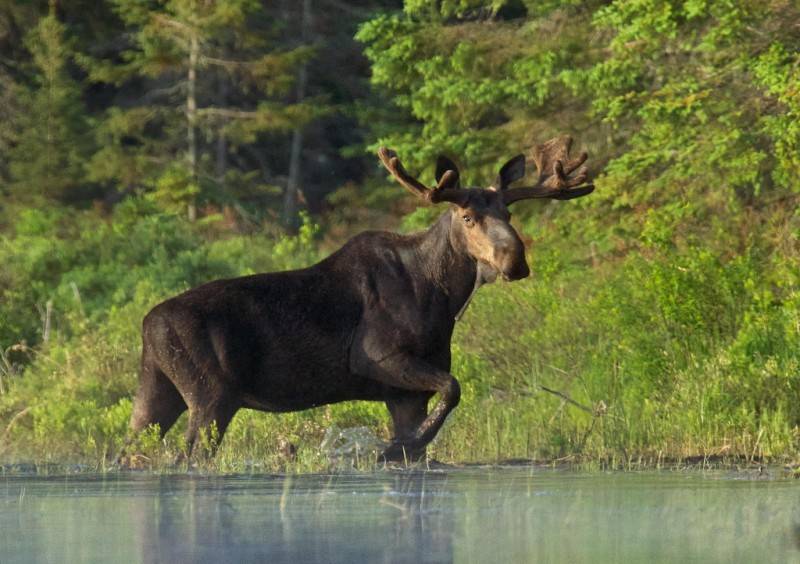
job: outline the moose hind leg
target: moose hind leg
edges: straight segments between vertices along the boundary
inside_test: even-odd
[[[189,419],[186,434],[186,455],[190,458],[200,438],[206,437],[204,455],[211,457],[222,440],[228,425],[241,404],[241,398],[236,381],[225,362],[226,352],[219,328],[210,327],[190,311],[176,310],[171,312],[168,321],[154,317],[152,332],[158,337],[159,348],[158,353],[169,379],[174,383],[189,409]],[[185,458],[181,454],[177,460]]]
[[[181,414],[186,410],[187,406],[177,389],[162,371],[154,365],[143,367],[140,379],[140,386],[134,401],[130,427],[132,433],[138,433],[150,425],[158,424],[162,438],[172,426]]]
[[[118,463],[124,458],[136,435],[151,425],[158,425],[160,434],[162,438],[174,424],[178,418],[188,407],[177,389],[168,378],[158,367],[154,361],[145,353],[142,364],[139,382],[139,387],[134,400],[132,413],[129,425],[129,434],[121,450],[116,459]]]
[[[201,456],[210,458],[214,456],[229,424],[240,406],[238,402],[223,398],[206,404],[197,405],[190,409],[188,428],[186,434],[187,453],[190,457],[197,452],[198,441],[201,441],[203,449]]]

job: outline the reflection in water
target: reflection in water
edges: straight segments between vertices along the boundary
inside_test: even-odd
[[[156,476],[140,475],[0,478],[0,562],[194,562],[491,562],[800,562],[795,540],[800,522],[798,487],[793,481],[748,481],[715,474],[577,474],[526,469],[437,472],[393,472],[323,476]]]
[[[152,497],[140,496],[132,501],[132,515],[142,562],[302,562],[452,562],[452,518],[446,520],[433,507],[440,499],[424,496],[426,476],[422,474],[391,475],[378,482],[351,477],[298,478],[293,476],[252,479],[213,478],[181,480],[174,477],[158,477]]]

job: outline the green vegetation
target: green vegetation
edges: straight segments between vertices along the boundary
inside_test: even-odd
[[[453,372],[462,383],[463,400],[429,451],[434,459],[450,462],[535,458],[626,463],[723,456],[793,461],[800,446],[800,121],[800,12],[793,2],[727,0],[584,2],[406,0],[402,12],[393,2],[336,2],[352,8],[338,16],[319,8],[308,44],[300,44],[300,13],[273,13],[252,2],[222,3],[196,21],[185,14],[187,2],[152,2],[148,13],[136,11],[137,3],[117,0],[84,15],[80,9],[0,2],[0,116],[0,298],[0,460],[83,461],[100,467],[124,436],[136,382],[141,318],[158,301],[209,279],[304,266],[321,258],[364,226],[424,227],[443,209],[413,209],[414,200],[380,174],[370,153],[381,143],[395,148],[410,168],[430,176],[437,153],[455,156],[472,184],[488,184],[503,160],[557,133],[570,132],[589,152],[598,190],[587,198],[568,202],[516,204],[515,221],[530,244],[531,279],[483,288],[456,329]],[[314,469],[329,464],[318,448],[328,428],[366,426],[387,439],[389,418],[381,404],[350,403],[276,416],[242,410],[229,428],[214,467],[223,470],[244,467]],[[236,62],[235,67],[198,62],[196,120],[186,114],[187,42],[152,25],[172,17],[199,35],[205,56]],[[150,464],[157,466],[181,450],[182,420],[163,444],[151,435],[139,439]],[[301,185],[307,209],[298,229],[281,228],[290,183]],[[300,130],[305,166],[290,172],[292,148]],[[309,71],[307,92],[293,90],[293,75],[302,65]],[[224,101],[211,96],[228,83]]]

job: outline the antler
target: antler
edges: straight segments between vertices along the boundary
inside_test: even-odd
[[[594,186],[591,182],[583,185],[587,181],[588,173],[587,168],[583,164],[589,156],[584,151],[574,159],[569,160],[569,153],[572,143],[572,138],[566,135],[549,140],[542,144],[535,147],[532,156],[539,173],[539,177],[537,185],[530,187],[522,187],[505,190],[503,194],[507,205],[522,199],[547,198],[566,200],[586,195],[594,191]]]
[[[404,169],[396,153],[392,150],[382,146],[378,151],[379,158],[384,166],[401,185],[424,200],[433,203],[447,201],[461,205],[465,202],[468,195],[465,190],[457,188],[459,177],[458,171],[448,170],[441,176],[437,185],[433,188],[429,188],[413,177]]]

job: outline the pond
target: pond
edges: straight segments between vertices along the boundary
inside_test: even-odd
[[[725,472],[580,473],[529,468],[477,468],[428,471],[396,471],[326,475],[242,475],[230,476],[123,474],[0,477],[0,562],[166,562],[170,563],[275,562],[305,563],[418,562],[512,563],[526,562],[800,562],[800,484],[790,479],[763,479],[766,474]]]

